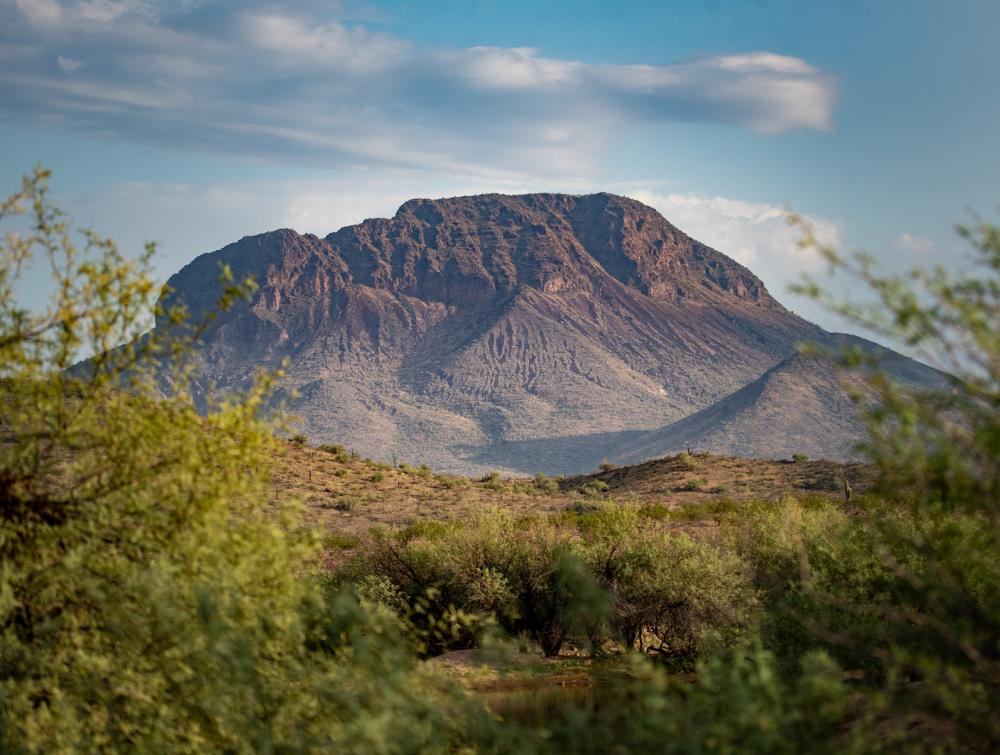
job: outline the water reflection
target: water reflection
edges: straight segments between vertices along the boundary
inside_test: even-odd
[[[489,706],[493,710],[504,719],[527,726],[541,726],[555,718],[563,715],[572,710],[587,713],[593,712],[598,695],[596,686],[587,682],[566,684],[550,683],[515,688],[485,691],[481,693]]]

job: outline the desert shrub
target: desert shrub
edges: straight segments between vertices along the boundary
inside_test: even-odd
[[[610,621],[614,636],[626,647],[654,654],[676,667],[692,667],[705,640],[709,635],[729,646],[748,632],[756,612],[755,591],[743,563],[738,557],[711,544],[698,542],[681,533],[673,533],[650,525],[637,507],[610,505],[580,520],[582,556],[600,585],[609,592],[613,605]]]
[[[337,444],[326,444],[318,446],[318,449],[334,456],[337,462],[344,464],[349,463],[354,457],[345,450],[344,446]]]
[[[555,495],[559,493],[560,489],[559,482],[539,471],[535,476],[533,482],[536,490],[546,495]]]
[[[289,442],[290,442],[296,445],[306,445],[308,441],[307,435],[299,434],[294,434],[289,437]]]
[[[685,451],[675,457],[678,465],[682,470],[691,471],[697,468],[697,462],[691,454]]]
[[[601,510],[602,506],[601,502],[579,501],[575,501],[565,506],[563,511],[575,517],[583,516]]]
[[[404,463],[402,463],[397,466],[399,471],[409,475],[425,478],[429,477],[433,474],[433,470],[429,465],[423,464],[418,467],[414,467]]]
[[[618,467],[605,458],[598,467],[601,472],[609,472],[614,470]]]
[[[363,553],[348,566],[344,576],[356,584],[368,578],[388,580],[402,596],[402,608],[398,612],[406,624],[417,649],[422,655],[433,655],[447,650],[474,647],[492,620],[492,614],[499,606],[484,607],[480,601],[490,592],[488,584],[476,582],[492,561],[491,539],[484,530],[476,543],[471,542],[467,532],[456,523],[431,522],[415,524],[395,534],[376,530],[369,534]],[[482,549],[478,559],[463,548],[478,547]]]
[[[511,515],[489,511],[469,521],[451,522],[427,532],[406,531],[394,537],[376,532],[347,572],[355,576],[373,574],[390,579],[410,601],[423,600],[429,613],[457,610],[476,616],[488,614],[509,634],[524,634],[539,644],[545,654],[556,654],[567,641],[578,647],[599,647],[612,638],[630,648],[654,654],[678,667],[691,668],[708,636],[729,645],[748,632],[757,605],[744,563],[718,548],[654,526],[634,507],[592,506],[568,519],[560,516],[534,521],[527,528]],[[476,638],[464,635],[460,641],[463,645]]]
[[[484,488],[497,491],[503,490],[504,486],[499,473],[495,471],[491,471],[479,479]]]
[[[383,481],[385,477],[384,473],[381,471],[376,471],[369,477],[370,481],[374,483],[378,483]]]
[[[684,491],[694,492],[703,490],[707,487],[707,483],[703,478],[695,477],[686,480],[680,489]]]
[[[573,550],[573,534],[539,521],[526,528],[520,520],[499,511],[488,511],[468,521],[446,523],[432,530],[418,531],[411,528],[393,536],[375,531],[363,553],[344,572],[349,580],[372,573],[389,579],[401,589],[411,607],[419,606],[419,612],[408,611],[407,619],[422,626],[452,614],[466,617],[469,631],[455,633],[446,641],[426,642],[422,649],[424,653],[474,646],[492,619],[509,634],[524,634],[539,644],[545,654],[556,654],[568,639],[585,640],[586,632],[580,632],[580,622],[594,605],[599,605],[603,594],[576,561]]]
[[[452,489],[464,486],[465,482],[463,479],[455,476],[443,474],[435,474],[435,479],[440,486],[445,489]]]
[[[1000,691],[1000,651],[994,639],[1000,634],[1000,605],[982,587],[1000,576],[1000,406],[1000,229],[983,221],[958,231],[971,247],[973,257],[953,269],[914,270],[903,276],[881,275],[868,255],[845,257],[807,232],[803,244],[817,248],[834,270],[852,277],[864,287],[867,300],[842,302],[827,295],[814,280],[806,280],[797,290],[820,301],[861,328],[907,348],[941,371],[939,385],[921,389],[902,387],[879,368],[880,352],[848,346],[836,356],[841,367],[861,376],[875,400],[857,394],[858,409],[867,424],[868,438],[861,448],[877,469],[877,490],[882,498],[845,527],[846,545],[825,542],[821,532],[805,532],[800,547],[801,576],[790,596],[821,608],[804,623],[816,641],[838,645],[838,655],[871,669],[864,691],[869,702],[882,702],[891,712],[884,733],[920,745],[906,721],[934,721],[948,747],[992,749],[1000,745],[1000,725],[984,703]]]
[[[792,457],[793,463],[803,463],[808,461],[809,459],[808,455],[801,453],[794,453]]]
[[[347,512],[355,510],[362,502],[358,496],[350,495],[343,495],[338,498],[334,504],[334,508],[340,511]]]
[[[596,479],[587,482],[577,488],[577,492],[589,497],[601,497],[609,491],[610,487],[604,480]]]

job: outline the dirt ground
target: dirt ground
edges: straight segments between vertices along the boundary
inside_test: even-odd
[[[787,462],[745,459],[704,454],[680,455],[576,477],[538,482],[530,478],[497,478],[485,481],[436,473],[428,468],[395,467],[367,459],[355,458],[335,447],[319,448],[283,442],[272,472],[275,499],[295,498],[304,502],[309,521],[342,535],[356,535],[378,525],[398,527],[425,520],[457,518],[491,506],[523,514],[548,514],[610,498],[616,501],[661,505],[672,510],[721,498],[733,500],[778,498],[788,495],[845,497],[845,480],[854,494],[869,488],[873,474],[866,465],[816,461]]]

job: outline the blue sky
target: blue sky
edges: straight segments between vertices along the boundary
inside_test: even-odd
[[[405,198],[491,191],[615,191],[648,201],[680,228],[750,266],[787,305],[829,326],[833,321],[783,291],[799,271],[820,271],[817,261],[795,249],[795,234],[781,219],[787,205],[808,215],[828,240],[869,249],[888,267],[955,261],[953,225],[974,210],[994,218],[1000,203],[1000,153],[997,149],[1000,93],[1000,3],[993,0],[929,0],[576,2],[439,0],[431,2],[216,2],[201,0],[0,0],[0,167],[9,187],[38,160],[55,171],[54,192],[76,221],[112,235],[131,249],[150,239],[161,243],[159,269],[164,277],[195,256],[247,234],[285,226],[321,234],[366,217],[391,214]]]

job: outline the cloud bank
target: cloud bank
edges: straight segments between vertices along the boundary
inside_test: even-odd
[[[0,0],[0,106],[9,116],[45,122],[92,135],[274,160],[288,159],[339,168],[379,166],[469,172],[500,177],[529,173],[579,174],[581,165],[630,124],[690,121],[721,123],[770,135],[795,129],[831,129],[835,89],[832,78],[800,59],[763,51],[713,56],[662,65],[609,65],[546,57],[535,49],[485,47],[424,49],[394,35],[346,22],[322,3],[277,4],[139,0]]]

